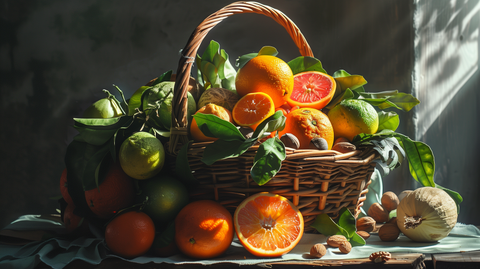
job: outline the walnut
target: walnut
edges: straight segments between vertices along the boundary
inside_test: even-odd
[[[327,252],[326,247],[322,244],[315,244],[310,250],[310,255],[313,257],[320,258],[324,256]]]
[[[379,251],[380,252],[375,252],[370,255],[369,258],[372,262],[377,263],[383,262],[387,261],[391,259],[391,255],[389,252]]]
[[[356,223],[356,227],[357,231],[361,231],[372,232],[375,228],[376,222],[373,218],[368,216],[364,216],[364,217],[359,218]]]
[[[348,241],[345,236],[341,235],[332,235],[334,236],[330,236],[327,240],[327,244],[332,247],[339,247],[340,244]]]
[[[352,247],[351,243],[347,241],[344,242],[343,242],[339,245],[339,249],[342,253],[347,254],[351,251]]]

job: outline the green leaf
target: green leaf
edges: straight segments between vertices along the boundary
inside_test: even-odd
[[[393,107],[402,110],[409,111],[415,106],[421,102],[416,98],[410,94],[405,93],[401,93],[397,91],[384,91],[386,92],[373,93],[365,92],[361,93],[359,98],[369,103],[382,109],[387,109],[385,108]]]
[[[395,136],[399,141],[405,151],[407,157],[409,162],[409,166],[410,172],[414,179],[420,183],[425,186],[435,187],[434,179],[435,163],[433,152],[429,146],[423,142],[410,140],[410,138],[404,135],[396,133]]]
[[[152,84],[152,86],[156,85],[164,81],[169,81],[171,80],[172,70],[170,70],[166,72],[159,76]]]
[[[298,73],[309,71],[318,71],[327,74],[327,73],[323,68],[322,63],[317,59],[313,57],[305,56],[300,56],[288,62],[288,64],[292,70],[292,71],[294,75]]]
[[[74,128],[78,130],[81,137],[87,143],[99,146],[107,142],[120,128],[128,126],[132,124],[133,120],[133,116],[122,116],[122,117],[102,119],[92,119],[74,118]]]
[[[85,190],[89,190],[97,188],[102,183],[105,178],[101,174],[102,166],[103,162],[110,151],[110,145],[107,143],[97,149],[97,150],[86,162],[83,175],[83,185]]]
[[[334,71],[333,77],[336,78],[351,76],[348,72],[342,69],[339,70],[335,72]],[[349,88],[348,86],[347,88]]]
[[[136,109],[141,107],[141,97],[144,91],[150,88],[150,86],[142,86],[134,92],[134,93],[130,98],[128,104],[128,114],[129,116],[133,116],[136,112]]]
[[[225,140],[219,139],[206,146],[203,155],[202,160],[206,165],[210,165],[216,162],[216,161],[228,158],[237,157],[241,155],[253,145],[255,144],[255,140],[231,140],[227,141]]]
[[[385,130],[383,129],[388,129],[394,131],[399,127],[400,121],[399,117],[397,113],[392,111],[392,112],[379,111],[378,113],[379,121],[378,131]]]
[[[276,111],[273,115],[266,119],[257,127],[252,136],[254,138],[261,138],[265,132],[269,132],[280,131],[284,130],[286,118],[281,111]]]
[[[258,53],[248,53],[250,54],[246,54],[239,57],[236,62],[236,67],[239,69],[241,69],[248,61],[252,59],[258,55]]]
[[[340,209],[339,214],[338,225],[343,228],[344,228],[347,233],[348,233],[348,237],[346,238],[351,238],[356,232],[356,220],[355,218],[350,211],[346,207],[342,207],[344,208]]]
[[[235,140],[239,140],[244,141],[245,137],[241,133],[233,124],[218,117],[218,116],[211,114],[207,114],[197,113],[193,115],[193,116],[199,128],[203,133],[205,135],[209,137],[214,137],[228,141]]]
[[[213,40],[212,39],[202,55],[202,60],[207,61],[213,63],[215,55],[217,54],[220,48],[220,47],[219,43]]]
[[[363,76],[357,75],[347,75],[346,77],[344,73],[342,73],[342,76],[338,77],[334,77],[337,84],[338,85],[340,86],[340,90],[349,89],[354,90],[366,84],[367,84],[367,82]]]
[[[339,103],[343,100],[347,99],[351,99],[354,98],[355,95],[354,95],[353,91],[347,88],[347,89],[337,96],[332,99],[326,107],[326,108],[330,110]]]
[[[254,159],[254,163],[252,167],[250,172],[253,180],[259,185],[263,185],[276,175],[281,168],[282,161],[286,158],[285,147],[283,143],[276,137],[268,139],[260,145]]]
[[[168,137],[166,138],[170,137],[170,131],[163,130],[152,127],[151,129],[154,135],[158,135],[164,137]]]
[[[360,236],[355,232],[349,240],[352,246],[353,247],[357,246],[361,246],[366,245],[366,241]]]
[[[278,52],[276,48],[271,46],[265,46],[261,48],[257,55],[267,55],[274,56],[278,55]]]
[[[198,68],[198,74],[197,74],[199,82],[206,89],[213,87],[222,87],[231,90],[235,90],[235,80],[236,72],[235,70],[229,61],[228,54],[224,50],[220,50],[220,46],[217,42],[212,40],[207,47],[201,57],[197,55],[195,60],[197,64]]]
[[[318,232],[326,236],[337,235],[343,235],[347,237],[348,237],[348,232],[344,229],[335,223],[326,213],[323,213],[316,216],[314,223],[310,226],[314,228],[318,231]]]
[[[189,142],[183,145],[177,155],[176,159],[175,172],[180,181],[185,184],[185,186],[189,187],[189,188],[197,185],[198,184],[198,180],[193,176],[188,160],[188,150],[190,145],[192,141],[189,141]]]
[[[437,183],[435,187],[443,190],[454,200],[457,206],[457,214],[460,214],[460,204],[463,200],[462,196],[459,193],[444,187],[443,187],[439,185]]]

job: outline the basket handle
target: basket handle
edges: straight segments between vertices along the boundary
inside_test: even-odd
[[[207,17],[193,32],[183,50],[178,64],[176,80],[174,88],[174,94],[172,102],[172,120],[171,133],[168,151],[174,155],[177,151],[177,144],[180,148],[182,144],[188,143],[187,114],[188,101],[187,96],[190,74],[198,50],[202,41],[211,29],[226,18],[235,14],[248,13],[253,13],[262,14],[273,19],[286,29],[298,48],[302,56],[309,56],[313,57],[313,53],[305,38],[297,26],[284,14],[278,10],[263,4],[256,2],[245,2],[241,1],[230,4]]]

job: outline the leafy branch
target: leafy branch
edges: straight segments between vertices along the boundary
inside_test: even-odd
[[[231,123],[213,115],[197,113],[194,116],[196,122],[203,134],[209,137],[214,137],[219,139],[205,147],[202,160],[206,165],[210,165],[219,160],[237,157],[241,155],[265,137],[267,132],[273,132],[283,130],[286,118],[280,110],[275,113],[260,124],[254,132],[251,138],[245,138],[241,132]],[[255,156],[253,165],[250,172],[252,178],[257,184],[262,185],[266,183],[275,176],[281,167],[281,162],[286,158],[285,147],[278,137],[276,136],[261,143]],[[178,165],[183,162],[177,162]],[[185,160],[184,163],[189,163]]]

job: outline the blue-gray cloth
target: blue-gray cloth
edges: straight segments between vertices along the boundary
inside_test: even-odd
[[[106,247],[102,238],[78,238],[72,241],[58,237],[38,242],[33,242],[23,246],[16,246],[0,244],[0,268],[34,268],[40,261],[54,268],[63,268],[71,262],[78,259],[85,261],[91,264],[98,264],[103,260],[110,257],[121,258],[110,253]],[[437,243],[431,244],[413,242],[404,236],[400,236],[393,245],[389,242],[382,242],[374,233],[367,241],[367,245],[353,248],[349,254],[343,254],[333,248],[328,248],[328,253],[321,260],[327,260],[365,258],[375,251],[382,251],[412,253],[443,253],[465,251],[480,250],[480,245],[478,241],[480,237],[480,231],[474,225],[457,224],[448,237],[441,240]],[[236,238],[226,253],[217,258],[209,260],[192,260],[180,254],[166,258],[142,256],[127,261],[144,264],[150,262],[160,263],[189,264],[200,264],[205,265],[228,262],[239,265],[244,265],[291,260],[307,260],[306,255],[313,244],[325,242],[327,238],[320,234],[304,234],[299,244],[290,252],[278,258],[272,259],[262,259],[254,256],[247,252]],[[66,232],[61,224],[55,221],[43,219],[39,216],[31,215],[25,215],[3,229],[20,231],[37,230],[43,230],[58,233]]]

